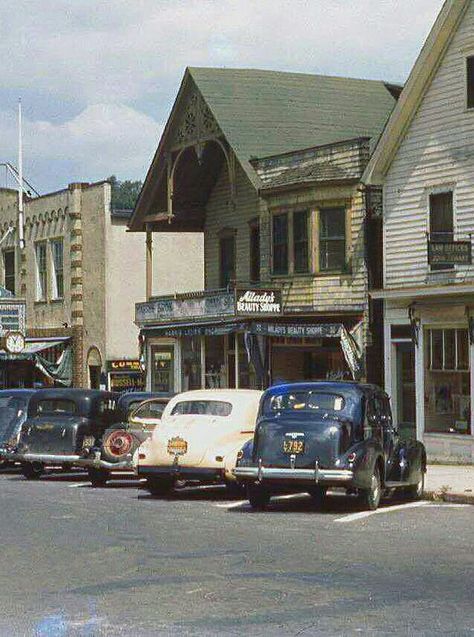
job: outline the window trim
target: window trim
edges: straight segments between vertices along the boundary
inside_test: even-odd
[[[54,237],[49,240],[50,255],[51,263],[51,300],[56,301],[62,301],[64,298],[64,237]],[[57,277],[56,266],[54,256],[53,244],[58,244],[56,243],[61,243],[62,247],[62,295],[58,295]]]
[[[347,204],[337,205],[328,204],[319,206],[317,212],[317,272],[323,274],[341,274],[349,272],[349,247],[350,243],[349,238],[350,234],[349,211],[350,210]],[[321,231],[322,226],[321,217],[322,212],[330,211],[331,210],[336,210],[343,211],[344,215],[344,265],[340,268],[323,268],[321,261],[321,244],[323,240],[328,242],[328,239],[323,239]],[[335,239],[333,240],[341,241],[341,239]]]
[[[294,276],[305,276],[314,274],[314,262],[313,247],[314,243],[313,234],[314,223],[313,218],[313,208],[310,206],[300,206],[290,208],[276,209],[271,213],[270,220],[271,265],[271,276],[275,278]],[[277,273],[274,269],[274,218],[280,216],[287,215],[287,270],[283,273]],[[307,216],[307,242],[308,246],[307,255],[307,268],[303,271],[295,271],[295,251],[294,228],[294,214],[305,212]]]
[[[221,229],[217,232],[218,242],[218,263],[219,285],[222,289],[229,287],[232,281],[236,282],[237,278],[237,230],[233,228],[226,227]],[[232,239],[234,243],[234,280],[230,279],[228,284],[224,285],[222,276],[223,272],[222,267],[222,255],[221,248],[223,240],[227,240]]]
[[[2,252],[3,266],[3,285],[6,289],[10,291],[15,295],[16,291],[17,268],[16,259],[16,252],[15,247],[9,247],[5,248]],[[7,283],[6,264],[5,258],[7,253],[13,253],[13,290],[7,287]]]
[[[257,217],[252,219],[248,222],[249,230],[249,281],[252,283],[260,283],[261,279],[261,230],[260,219]],[[258,243],[259,247],[258,258],[258,276],[256,279],[253,275],[254,255],[252,248],[252,244],[253,232],[258,229]]]
[[[35,256],[36,290],[36,296],[35,298],[36,302],[47,302],[48,294],[48,242],[46,239],[35,241],[34,248]],[[42,288],[41,290],[40,279],[39,258],[38,251],[40,247],[44,247],[44,291]]]
[[[464,52],[464,82],[465,86],[464,97],[464,104],[466,112],[474,112],[474,100],[472,104],[473,105],[469,105],[469,85],[468,62],[472,58],[474,65],[474,51]],[[474,85],[473,87],[473,101],[474,99]]]
[[[457,223],[457,199],[456,184],[451,182],[449,183],[436,185],[426,188],[426,236],[430,238],[431,214],[430,200],[432,195],[452,193],[452,198],[453,231],[453,240],[456,241],[458,236]],[[449,273],[453,274],[457,271],[459,266],[455,264],[453,267],[445,267],[441,269],[432,270],[428,261],[428,247],[426,241],[426,260],[427,272],[432,276],[442,273]]]

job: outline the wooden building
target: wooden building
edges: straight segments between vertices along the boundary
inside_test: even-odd
[[[141,330],[144,357],[147,362],[149,389],[177,391],[197,387],[267,386],[270,382],[333,377],[367,377],[374,332],[368,298],[370,256],[367,251],[366,193],[359,183],[371,150],[396,102],[400,89],[382,82],[255,70],[207,69],[187,69],[130,224],[131,231],[147,233],[147,300],[136,305],[136,321]],[[204,236],[205,290],[166,297],[152,297],[152,245],[154,232],[202,232]]]
[[[472,399],[474,383],[474,269],[472,264],[471,247],[474,228],[474,5],[470,0],[450,0],[445,3],[421,52],[364,176],[364,181],[378,186],[383,185],[384,253],[383,287],[372,294],[373,298],[382,299],[384,304],[385,356],[386,389],[391,394],[396,417],[401,426],[416,431],[418,438],[423,439],[432,459],[474,462],[474,407]]]

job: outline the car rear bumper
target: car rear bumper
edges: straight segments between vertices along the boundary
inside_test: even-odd
[[[86,468],[105,469],[111,471],[117,471],[126,470],[133,471],[134,467],[133,465],[132,458],[129,458],[123,461],[115,462],[110,462],[100,458],[98,459],[88,457],[90,458],[80,458],[76,463],[77,466]]]
[[[77,455],[65,455],[47,454],[27,453],[19,454],[14,455],[16,461],[26,463],[31,463],[36,462],[55,465],[56,464],[72,464],[76,465],[77,461],[81,459],[81,456]]]
[[[351,484],[354,478],[354,474],[352,470],[338,469],[322,469],[316,464],[314,468],[308,469],[300,469],[265,467],[261,464],[257,467],[235,467],[234,474],[238,480],[262,482],[286,482],[306,484],[324,483],[329,485],[346,484]]]
[[[203,482],[209,482],[224,481],[225,470],[217,468],[206,468],[190,467],[175,465],[163,466],[143,465],[139,465],[136,469],[139,477],[173,478],[187,480],[191,480]]]

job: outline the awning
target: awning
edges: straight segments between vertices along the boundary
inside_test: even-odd
[[[70,337],[49,337],[41,339],[35,338],[27,338],[25,340],[25,347],[21,353],[13,354],[3,349],[0,352],[0,360],[33,360],[35,354],[57,346],[63,345],[70,340]]]
[[[47,337],[43,338],[25,338],[25,347],[21,353],[13,354],[4,350],[0,350],[0,361],[31,361],[45,375],[54,381],[69,387],[72,383],[72,350],[69,345],[70,337]],[[58,346],[62,346],[62,350],[58,360],[54,363],[48,360],[41,355],[41,353]]]

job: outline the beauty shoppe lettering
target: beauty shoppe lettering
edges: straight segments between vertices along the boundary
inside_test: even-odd
[[[236,315],[278,315],[282,313],[282,304],[281,291],[277,290],[259,289],[236,289]]]

